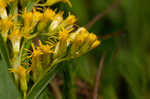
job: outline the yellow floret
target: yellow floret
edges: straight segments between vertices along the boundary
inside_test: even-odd
[[[102,43],[98,40],[97,40],[91,45],[91,49],[95,48],[96,47]]]
[[[52,10],[48,8],[48,9],[45,10],[43,14],[43,22],[44,20],[47,21],[54,19],[55,13],[56,12]]]
[[[45,54],[49,54],[54,52],[50,49],[52,49],[52,46],[48,45],[43,45],[41,41],[39,39],[39,47],[38,48]]]
[[[24,35],[21,33],[20,32],[18,29],[14,29],[16,30],[12,30],[14,31],[8,35],[10,36],[8,36],[12,43],[13,48],[14,52],[19,52],[20,48],[20,45],[21,39]]]

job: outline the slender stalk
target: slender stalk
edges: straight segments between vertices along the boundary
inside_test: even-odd
[[[58,99],[62,99],[61,91],[60,90],[58,86],[59,85],[57,85],[55,80],[53,80],[50,84],[55,95],[55,98]]]
[[[120,0],[115,0],[115,2],[102,13],[99,14],[94,17],[85,27],[89,29],[90,28],[99,20],[101,19],[111,11],[112,11],[112,9],[116,8],[120,2]]]
[[[63,99],[76,99],[76,97],[74,85],[74,78],[72,65],[67,62],[68,63],[64,64],[64,86]]]
[[[99,81],[102,73],[102,69],[105,57],[105,53],[103,53],[101,57],[99,65],[98,70],[96,77],[95,86],[94,86],[93,99],[98,99],[98,95]]]

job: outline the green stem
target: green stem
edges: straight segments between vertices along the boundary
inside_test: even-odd
[[[24,92],[24,94],[23,99],[26,99],[26,92]]]
[[[14,53],[14,56],[11,62],[12,66],[12,68],[17,69],[20,65],[19,53],[15,52],[17,53]],[[17,86],[19,85],[19,79],[17,74],[15,72],[14,75]]]
[[[65,62],[64,66],[65,64],[64,71],[64,84],[63,95],[63,99],[76,99],[76,98],[75,95],[76,97],[74,86],[74,77],[73,72],[74,68],[73,70],[72,65],[67,62]]]

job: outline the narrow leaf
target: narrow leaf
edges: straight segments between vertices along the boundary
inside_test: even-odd
[[[0,53],[1,57],[0,62],[0,90],[1,88],[0,93],[0,99],[21,99],[21,98],[17,89],[14,83],[13,82],[13,81],[9,72],[8,71],[9,66],[10,68],[10,64],[8,55],[7,50],[5,46],[5,43],[4,43],[2,38],[0,34]]]
[[[54,65],[52,68],[48,68],[48,71],[47,69],[48,72],[45,72],[41,78],[36,82],[38,83],[35,83],[35,84],[31,89],[27,97],[27,99],[37,99],[37,98],[46,87],[50,82],[55,75],[60,69],[61,71],[61,69],[58,65]]]

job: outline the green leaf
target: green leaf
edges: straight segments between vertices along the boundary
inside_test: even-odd
[[[34,85],[29,92],[27,96],[27,99],[37,99],[37,98],[47,86],[58,71],[62,69],[57,65],[55,65],[52,67],[47,69],[46,71],[42,76],[37,82],[37,83],[34,84]]]
[[[15,85],[16,84],[14,84],[9,72],[8,71],[9,66],[10,68],[10,64],[8,55],[7,50],[4,43],[2,38],[0,34],[0,54],[2,59],[0,61],[0,90],[1,88],[0,93],[0,99],[21,99],[21,98],[17,89]]]
[[[9,60],[8,52],[4,43],[3,40],[2,36],[0,34],[0,53],[3,61],[5,62],[6,66],[6,67],[11,68]]]
[[[142,94],[144,93],[143,89],[144,91],[145,81],[145,75],[143,74],[144,70],[142,69],[142,65],[138,55],[134,55],[133,52],[123,51],[123,50],[119,52],[118,55],[118,63],[116,64],[119,64],[118,68],[120,73],[124,78],[128,84],[130,89],[128,90],[132,91],[134,99],[144,99],[142,98],[143,96]]]

